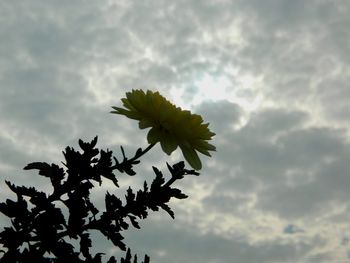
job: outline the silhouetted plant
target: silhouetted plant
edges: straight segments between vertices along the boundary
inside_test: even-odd
[[[172,184],[177,180],[183,179],[185,175],[200,175],[195,170],[199,170],[203,167],[196,151],[209,156],[209,151],[215,151],[215,147],[207,142],[215,134],[208,129],[208,123],[204,124],[201,116],[181,109],[172,104],[157,92],[137,90],[126,93],[127,97],[122,99],[125,108],[114,107],[112,113],[120,114],[139,121],[139,129],[151,128],[147,137],[149,145],[144,150],[140,147],[132,158],[127,158],[121,146],[121,150],[123,158],[119,161],[110,150],[100,150],[96,148],[97,136],[90,143],[79,140],[79,145],[82,151],[76,151],[68,146],[63,153],[65,160],[63,168],[54,163],[36,162],[28,164],[24,169],[29,170],[36,169],[40,175],[49,178],[53,187],[52,192],[48,193],[43,192],[33,187],[17,186],[6,180],[7,186],[18,196],[16,201],[9,199],[0,204],[0,212],[11,219],[11,226],[4,227],[0,234],[0,244],[3,248],[0,252],[0,263],[27,262],[47,263],[52,262],[80,262],[97,263],[102,262],[102,253],[93,254],[90,250],[92,246],[91,230],[98,230],[117,247],[126,252],[125,256],[118,262],[125,263],[137,263],[137,255],[132,255],[130,249],[123,241],[122,231],[128,230],[130,224],[136,228],[140,228],[139,220],[147,218],[149,210],[156,211],[163,209],[174,219],[174,213],[167,203],[173,198],[183,199],[188,197],[179,189],[173,188]],[[179,146],[186,160],[194,170],[186,169],[183,161],[171,166],[167,164],[170,176],[167,181],[161,171],[154,167],[155,178],[150,184],[145,181],[142,188],[136,192],[130,186],[127,190],[124,201],[112,193],[106,192],[105,197],[105,209],[97,208],[90,198],[91,191],[97,183],[100,187],[103,180],[109,180],[118,188],[118,177],[115,171],[132,176],[136,174],[132,167],[140,163],[140,158],[159,141],[163,151],[169,155]],[[108,259],[107,263],[118,263],[114,256]],[[146,254],[142,263],[149,263],[150,259]]]
[[[145,180],[142,189],[135,192],[130,186],[126,193],[124,202],[114,194],[107,192],[105,196],[105,207],[102,211],[95,206],[90,198],[90,192],[96,181],[100,186],[103,179],[111,180],[116,187],[118,187],[118,179],[114,170],[134,176],[133,165],[139,163],[139,159],[146,150],[138,149],[134,157],[129,160],[122,151],[124,159],[120,162],[112,155],[112,151],[107,151],[96,149],[97,137],[89,143],[78,140],[82,153],[68,146],[63,153],[65,158],[64,169],[58,165],[41,162],[30,163],[23,169],[28,170],[35,169],[39,171],[39,175],[49,178],[54,190],[49,194],[39,191],[33,187],[17,186],[6,180],[7,186],[18,196],[16,201],[8,199],[0,205],[0,211],[11,219],[12,226],[4,228],[0,235],[0,242],[5,249],[0,262],[101,262],[102,252],[92,256],[90,250],[92,243],[89,230],[98,230],[116,246],[128,253],[119,261],[125,263],[137,262],[137,256],[132,257],[130,250],[123,241],[122,231],[128,229],[130,224],[136,228],[140,228],[138,220],[147,218],[149,210],[158,211],[161,207],[174,219],[174,213],[167,204],[171,198],[183,199],[187,197],[181,190],[171,187],[172,183],[188,174],[198,175],[197,171],[185,169],[183,161],[172,166],[168,165],[171,177],[166,181],[161,171],[153,167],[155,177],[149,186]],[[67,220],[62,210],[56,204],[61,202],[68,211]],[[107,263],[119,262],[113,257],[112,256]],[[78,240],[78,248],[74,247],[72,240]],[[143,263],[149,262],[149,258],[146,254]]]

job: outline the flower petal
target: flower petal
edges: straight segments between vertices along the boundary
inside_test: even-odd
[[[141,119],[139,122],[139,128],[142,129],[148,128],[153,126],[153,123],[150,121],[146,119]]]
[[[197,153],[196,152],[193,148],[187,147],[183,145],[180,145],[180,147],[184,156],[186,160],[191,166],[192,168],[196,170],[200,170],[202,167],[202,165]]]
[[[137,120],[140,120],[141,117],[139,113],[134,111],[129,111],[122,108],[115,107],[111,107],[116,110],[115,111],[111,111],[111,113],[124,115],[128,117],[129,118]]]
[[[147,139],[149,144],[154,144],[160,141],[161,137],[160,131],[154,127],[153,126],[149,132],[148,131]]]

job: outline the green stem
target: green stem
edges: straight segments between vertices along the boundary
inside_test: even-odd
[[[149,151],[151,149],[152,149],[155,144],[149,144],[145,149],[140,152],[140,154],[136,155],[132,158],[127,161],[131,162],[137,160],[139,158]]]
[[[112,166],[112,170],[117,169],[119,166],[124,164],[124,162],[129,163],[131,163],[138,159],[150,150],[156,144],[149,144],[145,149],[140,152],[136,154],[135,155],[133,158],[124,160],[123,162],[119,164],[117,159],[115,158],[117,157],[113,157],[116,163],[116,165]],[[123,148],[122,147],[122,151],[124,158],[126,158],[124,154]]]

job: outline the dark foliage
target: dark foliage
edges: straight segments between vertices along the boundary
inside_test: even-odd
[[[99,231],[116,246],[127,253],[118,261],[113,257],[109,258],[107,263],[137,263],[137,256],[131,254],[130,249],[123,241],[122,231],[127,230],[131,224],[134,228],[140,228],[139,220],[147,218],[149,210],[156,211],[163,209],[174,219],[174,213],[167,204],[171,198],[183,199],[187,197],[181,190],[171,187],[172,183],[188,174],[198,175],[196,171],[185,169],[183,161],[172,166],[168,165],[171,176],[167,182],[161,171],[154,167],[155,179],[149,184],[145,181],[142,189],[135,192],[131,187],[127,190],[124,201],[112,193],[107,192],[105,196],[105,208],[101,210],[95,206],[90,198],[90,192],[96,182],[100,187],[104,178],[112,181],[116,188],[119,187],[117,177],[114,170],[131,175],[135,175],[132,165],[139,164],[139,159],[149,148],[143,150],[139,148],[132,159],[127,158],[122,147],[123,160],[120,162],[112,155],[112,151],[107,151],[96,149],[97,137],[89,143],[79,140],[79,144],[82,151],[76,151],[68,146],[63,153],[65,158],[64,168],[57,165],[43,162],[35,162],[29,164],[23,169],[27,170],[36,169],[40,175],[50,179],[53,189],[51,193],[41,192],[33,187],[17,186],[6,180],[7,185],[17,196],[16,201],[8,199],[0,204],[0,212],[11,219],[12,226],[4,227],[0,233],[0,244],[4,247],[0,254],[0,262],[35,262],[39,263],[58,262],[86,262],[97,263],[102,262],[102,252],[92,256],[90,249],[93,244],[89,231],[94,230]],[[59,202],[66,212],[67,217],[58,206]],[[149,256],[144,257],[143,263],[149,263]]]

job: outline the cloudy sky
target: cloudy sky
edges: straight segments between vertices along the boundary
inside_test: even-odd
[[[142,222],[142,230],[126,232],[126,241],[138,255],[149,254],[154,263],[168,262],[217,263],[288,263],[350,263],[350,142],[349,138],[350,112],[350,2],[346,0],[136,0],[67,1],[1,0],[0,6],[0,177],[21,184],[45,186],[46,181],[22,169],[27,163],[35,161],[61,162],[61,151],[68,145],[76,146],[79,138],[89,140],[99,135],[99,147],[113,149],[117,155],[122,144],[130,155],[139,147],[146,147],[146,131],[138,129],[136,122],[109,113],[111,105],[119,105],[126,92],[136,88],[157,90],[175,104],[202,115],[216,134],[214,141],[217,151],[212,158],[202,157],[203,167],[200,177],[189,177],[177,185],[190,196],[187,200],[171,202],[177,217],[174,221],[162,211]],[[135,183],[152,178],[151,165],[156,165],[166,173],[165,163],[182,160],[179,152],[167,157],[157,145],[144,159]],[[95,244],[109,255],[118,252],[108,243],[97,237]],[[1,200],[10,194],[8,189],[1,183]]]

